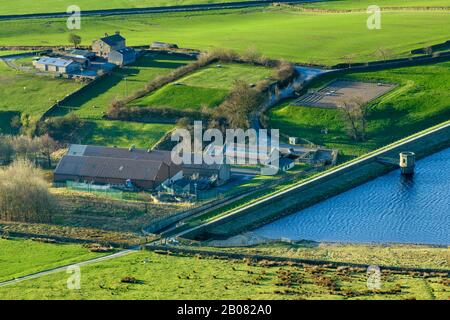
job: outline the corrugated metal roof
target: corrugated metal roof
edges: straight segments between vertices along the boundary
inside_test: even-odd
[[[130,150],[125,148],[115,148],[99,146],[85,145],[78,145],[72,144],[69,149],[68,155],[88,156],[105,157],[120,158],[140,160],[159,161],[163,161],[164,163],[169,165],[172,164],[170,151],[155,150],[135,149]]]
[[[136,160],[132,159],[82,156],[64,156],[61,160],[56,169],[54,174],[87,177],[92,177],[103,178],[140,180],[153,181],[157,181],[160,170],[167,165],[160,161]],[[163,180],[167,179],[169,177],[163,177]]]
[[[55,58],[47,57],[43,57],[38,60],[37,63],[47,65],[51,65],[59,67],[66,67],[75,62],[73,61],[75,60],[69,59]]]

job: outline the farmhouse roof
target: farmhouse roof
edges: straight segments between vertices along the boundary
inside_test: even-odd
[[[160,161],[139,160],[122,158],[97,157],[85,156],[73,156],[67,155],[62,158],[55,171],[55,174],[62,175],[66,175],[84,177],[111,178],[118,179],[130,179],[135,180],[158,181],[159,174],[162,168],[167,165]]]
[[[109,36],[108,36],[101,38],[101,42],[102,41],[110,46],[114,46],[118,43],[125,40],[125,38],[121,36],[122,35],[116,33],[116,34]]]
[[[37,62],[38,64],[51,65],[59,67],[66,67],[75,62],[71,59],[56,58],[46,57],[42,57],[44,58],[40,58]]]

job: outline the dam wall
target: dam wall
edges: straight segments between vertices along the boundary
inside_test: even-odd
[[[195,240],[222,239],[247,231],[303,209],[362,184],[397,168],[397,166],[383,163],[376,159],[383,157],[399,159],[399,153],[405,151],[414,152],[419,159],[441,150],[450,146],[450,122],[447,122],[425,132],[417,134],[375,151],[363,157],[337,167],[271,196],[262,199],[245,207],[238,209],[223,217],[195,228],[186,233],[182,237]]]

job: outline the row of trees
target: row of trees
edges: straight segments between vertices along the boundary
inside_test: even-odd
[[[15,159],[26,159],[34,163],[38,163],[40,160],[44,160],[46,166],[51,167],[51,154],[57,149],[58,145],[49,135],[45,135],[31,138],[31,137],[22,135],[18,136],[2,135],[4,136],[0,136],[0,163],[7,164],[11,163]]]
[[[24,159],[14,161],[9,167],[0,168],[0,220],[9,221],[23,222],[42,223],[49,222],[56,207],[55,200],[49,191],[48,184],[43,177],[42,172],[38,169],[29,161]]]

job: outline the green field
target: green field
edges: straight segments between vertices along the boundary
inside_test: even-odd
[[[78,95],[68,100],[56,111],[51,115],[60,116],[73,112],[82,119],[101,119],[113,100],[120,99],[132,94],[135,91],[144,88],[146,84],[162,73],[169,72],[175,68],[185,65],[189,60],[186,58],[175,56],[160,54],[147,54],[133,64],[117,69],[97,82],[81,95]]]
[[[27,240],[8,240],[0,239],[0,281],[7,281],[18,277],[53,268],[91,259],[101,256],[101,254],[91,252],[80,245],[64,244],[50,244]]]
[[[48,13],[61,12],[65,12],[70,5],[77,5],[83,10],[115,9],[122,8],[142,8],[147,7],[170,6],[197,4],[220,3],[224,2],[246,1],[244,0],[118,0],[102,1],[80,0],[75,2],[68,0],[42,0],[38,1],[32,0],[22,0],[11,3],[10,1],[4,0],[0,0],[0,15],[15,14]]]
[[[10,122],[13,117],[22,114],[26,114],[30,116],[33,121],[37,120],[57,101],[81,87],[80,85],[72,80],[60,79],[56,79],[49,77],[36,76],[11,69],[2,61],[0,61],[0,98],[0,132],[9,133],[15,131],[11,129]]]
[[[132,143],[138,148],[152,148],[166,133],[174,128],[174,125],[168,124],[151,124],[131,122],[99,120],[96,121],[88,121],[85,126],[81,131],[81,143],[86,144],[109,146],[115,146],[128,148]]]
[[[269,265],[263,263],[250,264],[239,261],[221,260],[206,258],[159,255],[154,253],[140,252],[128,256],[81,268],[81,290],[67,290],[67,275],[63,272],[24,282],[11,286],[0,288],[0,299],[180,299],[301,299],[343,299],[347,298],[362,299],[445,299],[449,297],[442,278],[434,277],[425,278],[420,276],[400,275],[383,273],[381,293],[374,293],[366,288],[367,277],[365,269],[350,269],[346,271],[340,271],[340,276],[335,270],[323,268]],[[126,277],[134,277],[140,283],[132,284],[121,282]]]
[[[382,30],[368,30],[366,24],[368,15],[364,12],[354,13],[322,13],[302,12],[295,9],[268,7],[236,10],[180,13],[154,14],[130,16],[87,17],[83,18],[83,27],[79,32],[85,45],[91,44],[92,40],[101,36],[106,32],[112,33],[118,29],[127,39],[129,45],[147,45],[154,41],[174,42],[183,47],[203,49],[222,47],[233,49],[242,52],[251,47],[255,47],[268,56],[274,58],[282,58],[297,62],[332,64],[348,60],[348,56],[352,56],[353,61],[379,60],[375,53],[379,47],[389,48],[392,52],[391,56],[409,56],[409,50],[447,41],[450,33],[450,15],[445,11],[418,10],[410,11],[393,11],[382,13]],[[28,20],[0,21],[0,45],[68,45],[68,36],[69,32],[66,28],[66,21],[62,19],[43,19],[39,20],[27,19]]]
[[[206,67],[162,88],[150,95],[133,102],[132,105],[159,107],[169,107],[179,109],[188,109],[199,110],[202,106],[209,107],[214,107],[218,105],[225,99],[236,80],[244,81],[249,84],[253,84],[260,80],[270,76],[272,72],[270,68],[259,67],[250,65],[225,63],[219,66],[212,66]]]
[[[366,10],[369,6],[373,5],[377,5],[382,9],[385,7],[391,8],[398,7],[450,7],[449,1],[445,0],[379,0],[375,1],[369,0],[339,0],[337,1],[326,1],[308,4],[304,4],[301,6],[308,8],[333,9],[339,10],[360,9]]]
[[[423,245],[398,244],[386,245],[354,244],[345,244],[327,243],[309,242],[308,241],[295,243],[276,243],[243,247],[232,247],[219,250],[243,253],[306,259],[332,261],[338,261],[351,263],[384,266],[396,266],[410,268],[450,269],[450,249],[447,247],[434,247]]]
[[[241,2],[246,0],[130,0],[112,0],[106,2],[102,1],[78,0],[76,4],[83,10],[115,9],[120,8],[141,8],[146,7],[171,6],[197,4],[222,3],[239,1]],[[68,0],[41,0],[37,2],[33,0],[25,0],[17,1],[12,3],[6,0],[0,0],[0,15],[15,14],[47,13],[60,12],[65,12],[68,6],[73,5],[73,2]],[[326,1],[312,4],[303,4],[302,6],[308,7],[332,9],[365,9],[374,2],[370,0],[352,0]],[[448,1],[444,0],[378,0],[377,5],[381,7],[404,7],[449,6]]]
[[[402,68],[378,72],[347,75],[347,79],[360,80],[379,81],[399,84],[398,88],[370,104],[370,111],[368,116],[367,141],[355,143],[345,132],[345,125],[338,110],[307,107],[291,106],[289,101],[271,110],[268,114],[271,127],[280,129],[282,133],[308,139],[317,144],[340,149],[344,155],[351,156],[359,155],[383,146],[401,138],[450,119],[450,93],[447,86],[450,81],[450,63],[441,63],[436,65]],[[326,135],[321,133],[322,128],[328,128],[330,132]]]

